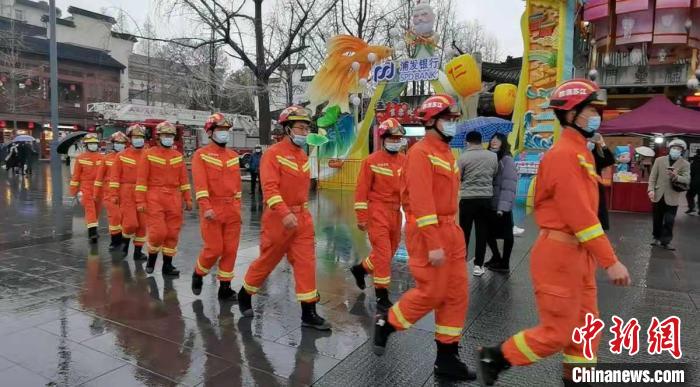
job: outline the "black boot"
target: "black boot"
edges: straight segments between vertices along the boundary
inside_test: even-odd
[[[192,279],[191,288],[194,295],[200,295],[202,290],[203,284],[203,277],[197,274],[196,270],[192,275]]]
[[[146,273],[151,274],[155,271],[154,270],[158,255],[158,253],[150,253],[148,257],[148,259],[146,267]]]
[[[502,259],[501,259],[486,267],[488,268],[488,269],[495,272],[502,273],[509,273],[509,266],[508,262]]]
[[[352,274],[356,282],[356,285],[362,290],[366,289],[365,277],[367,274],[366,270],[364,268],[361,263],[351,267],[350,271]]]
[[[128,255],[131,239],[129,238],[124,238],[122,235],[122,253],[123,257],[127,257]]]
[[[320,331],[327,331],[331,330],[331,325],[324,319],[317,314],[316,309],[316,303],[314,302],[309,303],[301,302],[302,314],[302,327],[306,327],[313,328]]]
[[[169,256],[163,255],[163,259],[162,274],[165,276],[179,276],[180,272],[177,268],[172,265],[172,263],[173,257]]]
[[[254,314],[252,308],[252,295],[246,291],[242,286],[238,294],[238,301],[239,309],[243,317],[253,317]]]
[[[373,351],[376,355],[381,356],[384,354],[386,345],[389,337],[394,331],[395,333],[395,328],[389,323],[388,316],[388,311],[383,312],[378,312],[375,317],[375,321],[373,341],[374,346]]]
[[[111,237],[111,241],[109,247],[109,251],[114,251],[118,250],[122,243],[122,235],[120,234],[112,234]]]
[[[478,349],[479,355],[479,367],[483,383],[489,386],[493,385],[496,381],[500,373],[510,368],[510,363],[504,358],[500,345],[495,347],[482,347]]]
[[[377,310],[383,312],[388,312],[389,308],[393,307],[393,303],[390,301],[388,289],[384,288],[375,288],[375,293],[377,305]]]
[[[88,229],[88,237],[90,241],[90,243],[95,244],[96,244],[98,240],[97,227],[91,227],[89,228]]]
[[[222,301],[236,301],[236,293],[231,287],[231,283],[228,281],[220,281],[218,293],[218,299]],[[194,276],[193,279],[194,281]]]
[[[144,254],[142,252],[143,246],[134,246],[133,259],[135,261],[143,261],[148,259],[148,257]]]
[[[476,373],[469,370],[466,364],[462,362],[459,356],[459,348],[458,343],[453,343],[447,344],[436,341],[437,347],[437,354],[434,366],[434,372],[436,376],[441,376],[450,379],[466,381],[475,380],[476,378]]]

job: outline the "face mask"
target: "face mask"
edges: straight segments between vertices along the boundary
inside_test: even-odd
[[[395,143],[389,142],[385,142],[384,145],[385,149],[389,152],[391,152],[395,153],[401,150],[402,144],[401,142],[393,142]]]
[[[589,151],[593,151],[595,148],[595,144],[592,142],[587,142],[587,147]]]
[[[146,141],[142,138],[133,138],[132,141],[134,148],[141,148],[144,146],[145,142]]]
[[[87,144],[87,149],[92,152],[94,152],[98,150],[98,144],[94,143],[91,143]]]
[[[120,152],[124,150],[125,148],[125,144],[121,143],[114,143],[114,145],[113,147],[116,152]]]
[[[255,151],[255,153],[260,153],[262,150],[258,148],[256,148]]]
[[[681,155],[682,152],[680,150],[676,149],[671,149],[669,152],[669,154],[670,158],[674,160],[678,159]]]
[[[300,135],[292,134],[292,142],[296,145],[300,147],[306,145],[307,141],[307,136],[303,135]]]
[[[446,137],[454,137],[457,131],[457,123],[452,121],[445,121],[442,126],[443,128],[441,132]]]
[[[171,147],[174,143],[174,138],[170,137],[162,137],[160,140],[162,146],[167,147]]]
[[[406,138],[402,138],[400,142],[402,147],[404,147],[408,145],[408,140]]]
[[[601,125],[602,120],[600,116],[594,116],[588,118],[588,121],[586,126],[583,130],[586,132],[591,134],[591,137],[595,134],[600,127]]]
[[[225,144],[228,142],[229,138],[229,132],[227,131],[215,131],[213,134],[212,138],[216,143],[221,144]]]

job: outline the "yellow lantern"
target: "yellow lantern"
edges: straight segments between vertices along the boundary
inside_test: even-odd
[[[500,84],[495,87],[494,93],[494,101],[495,109],[498,115],[505,116],[511,115],[513,111],[516,98],[517,90],[517,86],[510,84]]]
[[[449,82],[457,93],[463,97],[467,97],[481,91],[481,74],[476,62],[472,56],[468,54],[464,54],[453,59],[445,65],[445,70]]]

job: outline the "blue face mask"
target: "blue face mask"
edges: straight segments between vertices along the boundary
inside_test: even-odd
[[[133,138],[132,141],[133,147],[138,149],[143,147],[145,143],[145,140],[142,138]]]
[[[682,152],[680,150],[676,149],[671,149],[669,152],[669,157],[674,160],[678,159],[681,155]]]
[[[125,148],[125,144],[121,143],[114,143],[114,149],[116,152],[120,152],[124,150]]]
[[[292,137],[292,142],[296,145],[300,147],[302,147],[307,144],[307,136],[293,134]]]
[[[162,137],[160,140],[161,144],[165,147],[169,147],[173,146],[174,142],[174,138],[170,137]]]
[[[457,123],[453,121],[444,121],[442,127],[443,129],[441,130],[442,134],[446,137],[454,137],[457,131]]]
[[[593,151],[595,149],[595,145],[594,143],[589,141],[588,143],[587,141],[587,147],[589,151]]]
[[[600,128],[602,121],[601,117],[599,116],[594,116],[588,118],[587,126],[583,130],[589,133],[595,133]]]

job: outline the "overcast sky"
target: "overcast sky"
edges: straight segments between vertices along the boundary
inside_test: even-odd
[[[504,55],[522,56],[522,39],[520,29],[520,18],[524,10],[525,0],[458,0],[459,4],[457,11],[459,20],[478,19],[488,30],[497,35],[500,42]],[[123,9],[142,26],[148,14],[154,22],[159,20],[160,10],[156,8],[157,0],[57,0],[57,6],[65,12],[70,5],[98,12],[103,8],[110,10]],[[164,34],[180,32],[178,26],[168,25],[162,18],[157,27],[159,34]],[[432,0],[434,4],[441,0]]]

